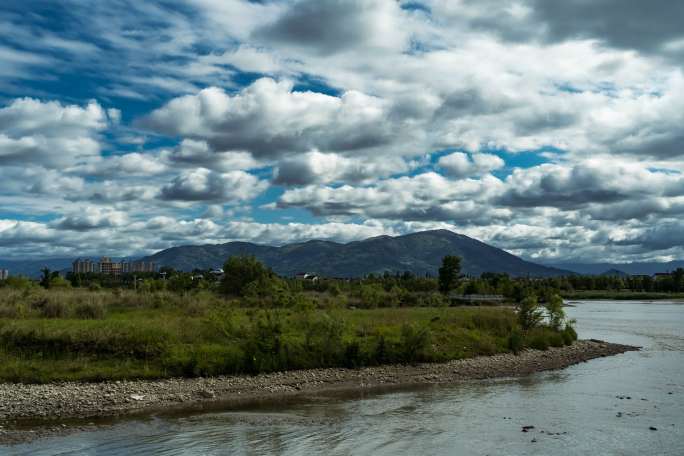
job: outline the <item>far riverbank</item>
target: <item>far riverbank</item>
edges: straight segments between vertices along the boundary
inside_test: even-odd
[[[520,376],[548,370],[560,369],[596,358],[637,350],[634,346],[614,344],[596,340],[580,340],[569,346],[538,350],[525,350],[518,355],[502,354],[457,360],[444,363],[429,363],[414,365],[391,365],[358,369],[317,369],[281,372],[254,376],[229,376],[187,379],[170,379],[155,381],[125,381],[94,383],[61,383],[38,385],[16,384],[0,384],[0,444],[14,443],[79,429],[65,424],[68,420],[85,420],[106,417],[148,413],[155,411],[198,407],[211,403],[221,403],[227,406],[291,396],[320,393],[328,391],[365,390],[399,386],[454,383],[466,380]],[[27,429],[24,424],[29,421],[33,424],[44,424]]]
[[[561,293],[561,297],[565,300],[604,300],[627,301],[659,301],[684,302],[684,293],[662,293],[640,292],[596,291],[581,291],[570,293]]]

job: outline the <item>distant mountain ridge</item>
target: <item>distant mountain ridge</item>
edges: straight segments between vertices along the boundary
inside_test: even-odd
[[[545,263],[547,266],[557,268],[569,270],[579,274],[590,275],[601,275],[608,271],[620,271],[630,275],[652,275],[656,273],[662,273],[671,272],[679,268],[684,268],[684,261],[680,260],[679,261],[663,262],[644,262],[622,263]]]
[[[276,273],[286,276],[292,276],[299,272],[311,272],[330,277],[361,277],[371,273],[399,273],[407,271],[420,275],[436,275],[444,255],[459,255],[462,259],[462,269],[465,274],[477,276],[484,272],[503,272],[515,276],[533,276],[542,277],[566,275],[571,272],[529,262],[502,250],[469,237],[446,230],[432,230],[397,236],[380,236],[344,244],[329,241],[315,240],[276,247],[245,242],[230,242],[225,244],[186,246],[173,247],[143,258],[144,261],[152,261],[161,266],[168,266],[181,270],[189,271],[195,268],[203,269],[220,267],[230,255],[252,255],[273,269]]]
[[[684,266],[684,261],[627,263],[565,263],[539,264],[526,261],[497,248],[460,234],[445,230],[435,230],[415,233],[397,237],[381,236],[345,244],[328,241],[314,240],[277,247],[246,242],[230,242],[225,244],[189,245],[169,248],[143,258],[163,266],[189,271],[195,268],[204,268],[220,267],[230,255],[253,255],[283,275],[293,275],[299,272],[313,272],[328,276],[357,277],[372,273],[409,271],[422,275],[426,274],[436,275],[442,256],[455,253],[463,258],[463,272],[470,275],[478,275],[484,272],[505,272],[513,276],[538,276],[542,277],[575,274],[601,275],[644,274],[652,275],[658,272],[668,272]],[[52,259],[0,260],[0,268],[10,270],[10,275],[24,275],[35,278],[40,276],[40,269],[46,266],[52,270],[68,270],[75,258],[50,258]]]

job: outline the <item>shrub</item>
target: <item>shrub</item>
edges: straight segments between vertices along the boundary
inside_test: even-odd
[[[567,323],[561,334],[565,345],[570,345],[575,341],[577,340],[578,336],[576,332],[572,326],[568,324]]]
[[[5,304],[0,305],[0,318],[5,318],[12,319],[20,317],[21,313],[20,305],[16,304],[5,303]]]
[[[429,327],[418,328],[416,325],[404,324],[401,328],[401,332],[399,348],[400,359],[404,362],[408,363],[412,363],[425,360],[428,357],[426,353],[428,349],[431,335]]]
[[[549,326],[555,330],[559,332],[561,328],[565,319],[565,313],[563,309],[563,299],[559,295],[555,294],[546,302],[545,307],[547,311]]]
[[[61,300],[55,299],[50,299],[44,298],[37,303],[40,309],[41,316],[48,318],[67,318],[69,311],[69,307],[66,303]]]
[[[521,333],[518,329],[514,329],[509,336],[508,341],[508,347],[510,351],[517,355],[524,347],[524,341],[523,337]]]
[[[356,339],[352,341],[347,343],[345,347],[344,360],[344,366],[348,368],[357,368],[363,366],[365,363],[360,344]]]
[[[232,256],[224,265],[224,277],[221,283],[221,291],[225,294],[237,296],[245,296],[245,286],[254,283],[259,283],[260,286],[266,285],[269,279],[273,278],[273,273],[265,266],[254,257],[242,256]]]
[[[529,347],[540,350],[545,350],[551,347],[559,347],[564,345],[564,339],[561,333],[546,327],[540,327],[530,331],[527,335],[526,342]]]
[[[364,308],[373,308],[382,307],[385,301],[386,293],[380,284],[361,284],[359,294],[361,300],[360,305]]]
[[[210,307],[206,300],[202,299],[193,296],[189,296],[189,300],[183,307],[183,311],[185,315],[192,317],[197,317],[206,315],[208,312]]]
[[[196,347],[180,345],[172,347],[162,358],[162,365],[167,375],[191,377],[196,376],[211,376],[233,374],[239,374],[245,372],[244,365],[244,352],[236,345],[205,344]]]
[[[533,349],[542,350],[547,350],[549,346],[549,342],[545,334],[541,333],[534,333],[528,337],[527,345]]]
[[[376,344],[373,356],[374,361],[378,364],[384,364],[390,362],[390,355],[387,342],[384,335],[380,334],[378,338]]]
[[[20,276],[10,276],[4,281],[3,286],[13,289],[22,290],[26,290],[37,287],[31,280],[26,277]]]
[[[518,320],[521,327],[525,330],[529,330],[538,326],[541,322],[543,318],[543,315],[539,307],[536,296],[528,296],[521,301],[518,308]]]
[[[102,319],[105,317],[106,311],[105,307],[103,303],[96,301],[92,300],[88,302],[83,302],[76,305],[74,310],[74,314],[76,318],[85,319]]]

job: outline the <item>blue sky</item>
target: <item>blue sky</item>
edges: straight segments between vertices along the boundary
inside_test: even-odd
[[[675,1],[647,11],[631,4],[616,8],[615,0],[569,1],[560,6],[534,0],[503,1],[281,0],[254,2],[239,0],[188,0],[145,2],[120,1],[3,2],[0,17],[0,258],[34,258],[107,254],[114,256],[142,255],[175,245],[240,240],[280,245],[314,238],[349,241],[382,234],[397,235],[425,229],[444,228],[469,235],[536,261],[672,260],[682,258],[681,228],[684,209],[684,74],[683,8]]]

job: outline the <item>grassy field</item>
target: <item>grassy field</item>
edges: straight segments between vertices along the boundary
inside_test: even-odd
[[[336,366],[355,367],[388,363],[411,363],[425,361],[440,361],[519,350],[526,346],[538,348],[568,344],[575,338],[574,331],[556,332],[544,326],[524,333],[519,330],[515,312],[509,307],[446,307],[351,309],[337,305],[324,306],[325,299],[302,299],[292,308],[268,309],[243,306],[240,300],[225,299],[211,292],[180,294],[166,292],[138,293],[132,291],[46,290],[35,288],[30,290],[0,289],[0,381],[35,383],[74,380],[83,381],[233,374],[252,374],[282,370]]]

